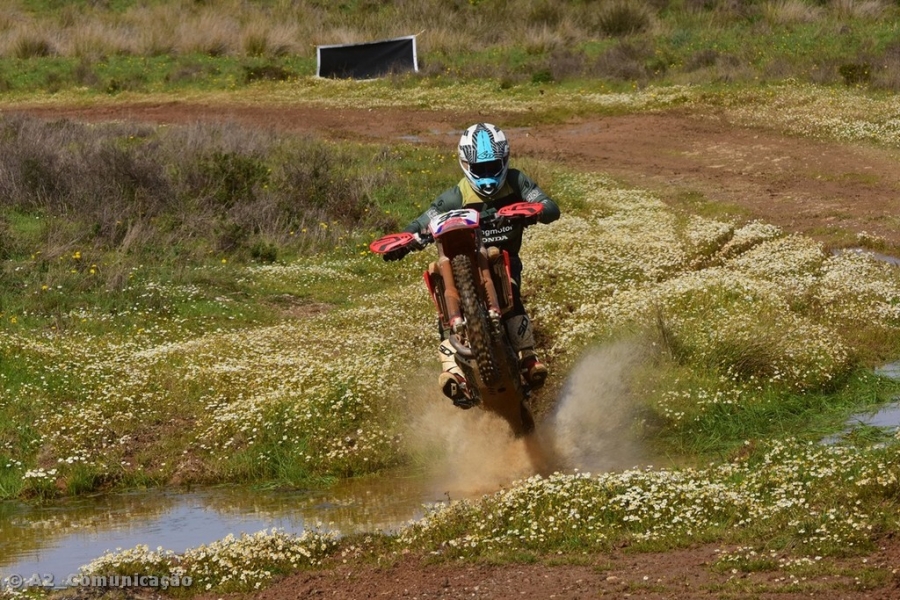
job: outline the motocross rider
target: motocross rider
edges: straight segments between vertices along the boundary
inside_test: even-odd
[[[557,204],[549,197],[524,172],[508,167],[510,153],[508,140],[502,131],[490,123],[478,123],[470,127],[462,134],[458,146],[459,163],[465,176],[458,184],[440,194],[426,211],[403,230],[417,235],[426,231],[430,220],[437,215],[463,207],[476,209],[484,215],[493,215],[498,209],[513,203],[523,201],[540,203],[544,207],[541,213],[530,222],[520,220],[483,231],[485,245],[507,251],[510,259],[510,270],[513,281],[514,308],[503,317],[510,341],[518,353],[522,374],[533,388],[541,387],[548,374],[548,369],[538,358],[534,349],[535,343],[532,325],[521,299],[521,275],[523,266],[519,254],[524,228],[534,222],[549,223],[559,218],[560,210]],[[439,377],[439,385],[444,395],[461,407],[469,407],[465,377],[455,362],[455,352],[447,337],[446,332],[442,332],[443,340],[438,349],[443,371]],[[405,248],[384,255],[384,260],[399,260],[410,251]]]

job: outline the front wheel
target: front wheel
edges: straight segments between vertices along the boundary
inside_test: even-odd
[[[497,381],[498,375],[497,362],[493,352],[488,320],[477,294],[470,258],[465,255],[456,255],[451,262],[452,271],[460,298],[460,304],[466,323],[466,335],[468,344],[474,355],[476,364],[481,378],[485,385],[492,385]]]

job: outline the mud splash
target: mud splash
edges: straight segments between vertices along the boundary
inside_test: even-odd
[[[544,427],[544,442],[553,448],[554,457],[560,467],[595,472],[631,468],[647,459],[634,431],[635,405],[629,388],[632,371],[643,361],[644,351],[639,344],[627,341],[620,341],[592,349],[583,357],[570,374],[554,412]]]
[[[525,440],[513,438],[507,423],[500,418],[479,409],[461,410],[452,405],[436,388],[437,372],[427,370],[411,378],[415,382],[407,391],[409,417],[406,436],[408,450],[417,462],[425,464],[429,475],[431,490],[439,493],[446,499],[468,498],[496,491],[535,473],[535,467],[529,453]]]
[[[436,373],[421,373],[411,379],[418,382],[407,390],[410,417],[406,436],[409,450],[418,460],[428,463],[432,490],[448,499],[469,498],[507,488],[516,481],[532,476],[577,470],[598,472],[632,467],[644,461],[644,453],[633,431],[634,407],[629,391],[630,374],[643,358],[641,346],[628,342],[618,342],[589,351],[570,374],[552,415],[538,424],[535,435],[522,438],[513,438],[507,422],[480,409],[460,411],[435,389]]]

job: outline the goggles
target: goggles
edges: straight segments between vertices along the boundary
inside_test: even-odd
[[[484,178],[497,177],[503,172],[504,164],[502,160],[494,160],[478,163],[471,163],[469,166],[470,173],[477,178]]]

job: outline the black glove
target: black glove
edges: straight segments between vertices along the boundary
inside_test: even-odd
[[[404,247],[383,254],[383,260],[388,262],[397,261],[402,259],[410,252],[410,248]]]

